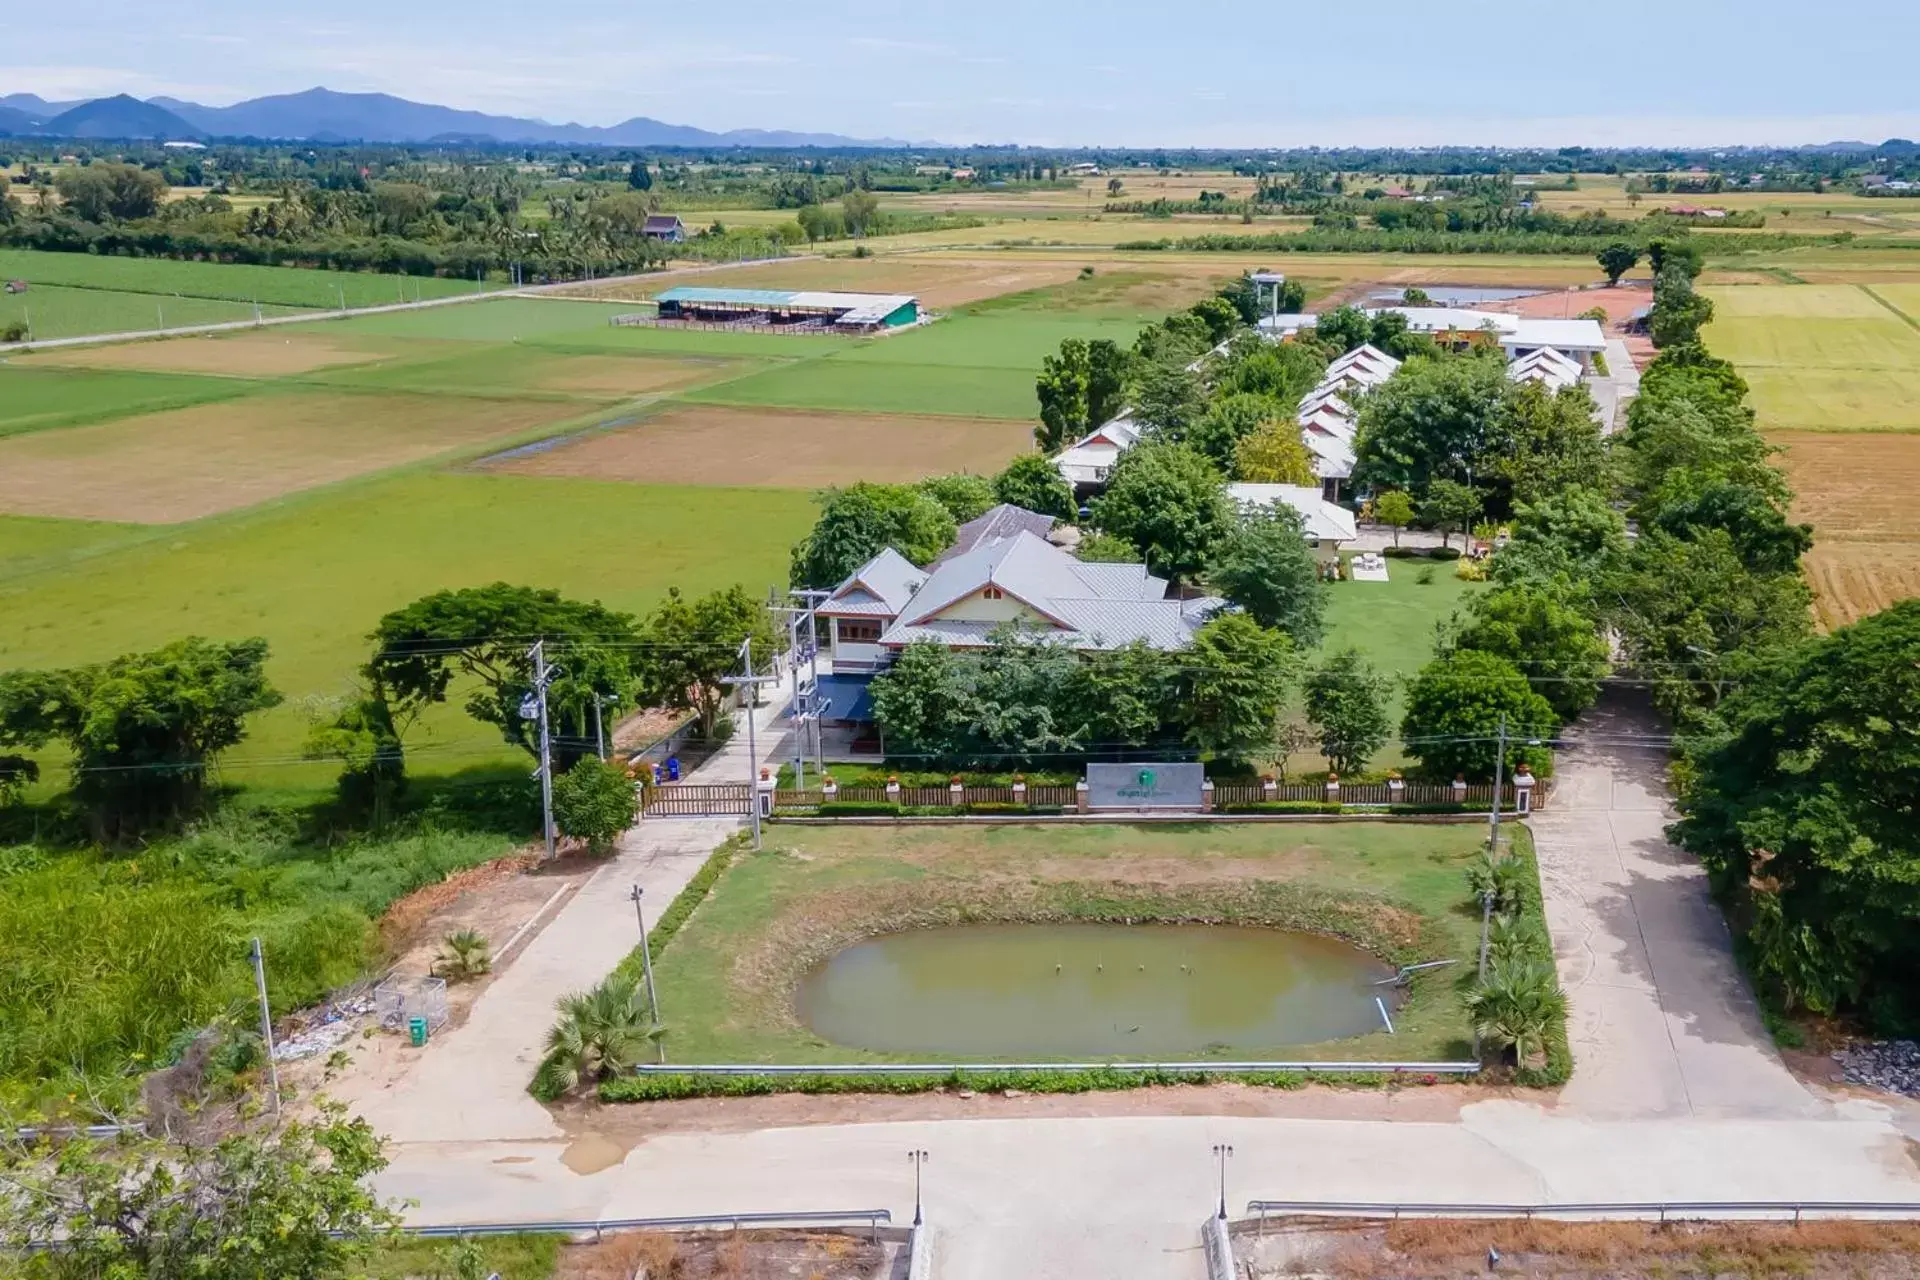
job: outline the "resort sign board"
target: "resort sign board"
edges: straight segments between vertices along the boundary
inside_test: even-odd
[[[1137,764],[1091,763],[1087,766],[1088,805],[1090,809],[1182,809],[1201,810],[1204,765],[1196,763],[1153,763]]]

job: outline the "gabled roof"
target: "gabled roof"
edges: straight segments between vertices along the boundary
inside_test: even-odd
[[[1356,425],[1353,418],[1336,413],[1329,408],[1324,407],[1301,417],[1299,422],[1303,432],[1327,435],[1351,441],[1356,431]]]
[[[1313,468],[1315,475],[1323,479],[1345,479],[1351,476],[1356,456],[1349,442],[1336,437],[1307,431],[1302,437],[1304,445],[1313,458]]]
[[[1555,391],[1579,382],[1582,372],[1578,362],[1551,347],[1542,347],[1531,351],[1513,361],[1507,368],[1507,377],[1514,382],[1531,381],[1538,382]]]
[[[1008,538],[974,547],[939,564],[912,600],[910,609],[903,612],[903,622],[919,623],[992,584],[1044,616],[1049,616],[1053,598],[1085,594],[1088,588],[1071,567],[1079,562],[1037,536],[1022,532]]]
[[[1384,370],[1389,374],[1399,368],[1402,362],[1368,343],[1364,343],[1330,362],[1327,372],[1328,378],[1357,366],[1363,365]]]
[[[1352,541],[1357,535],[1356,521],[1352,512],[1324,500],[1319,489],[1314,487],[1275,484],[1234,483],[1227,486],[1228,497],[1243,507],[1265,508],[1281,502],[1301,515],[1305,536],[1317,540]]]
[[[1302,415],[1310,414],[1318,409],[1327,408],[1342,416],[1351,417],[1356,413],[1353,407],[1340,393],[1347,388],[1343,385],[1322,385],[1307,393],[1300,401],[1298,413]]]
[[[830,616],[867,616],[895,618],[907,605],[928,575],[891,547],[887,547],[838,586],[831,597],[818,608],[817,613]]]
[[[668,230],[682,227],[682,221],[676,214],[651,214],[647,216],[643,225],[643,230]]]
[[[990,509],[979,517],[959,526],[954,543],[932,563],[937,566],[982,544],[1009,538],[1020,532],[1027,532],[1044,539],[1056,523],[1055,518],[1025,509],[1012,504],[1002,503]]]

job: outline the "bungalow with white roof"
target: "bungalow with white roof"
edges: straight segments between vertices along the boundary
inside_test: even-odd
[[[1336,559],[1341,543],[1356,540],[1357,522],[1353,513],[1324,498],[1320,490],[1309,486],[1255,483],[1234,483],[1227,486],[1228,498],[1244,509],[1267,509],[1279,504],[1289,507],[1300,516],[1305,538],[1321,560]]]
[[[1591,318],[1561,319],[1522,317],[1505,313],[1441,307],[1386,307],[1367,310],[1369,317],[1391,312],[1405,317],[1410,332],[1428,335],[1445,344],[1459,346],[1477,342],[1500,345],[1510,361],[1544,348],[1553,348],[1574,359],[1584,372],[1592,368],[1593,356],[1604,352],[1606,341],[1602,326]]]
[[[1055,464],[1061,474],[1077,491],[1104,485],[1120,455],[1139,441],[1143,431],[1132,419],[1129,411],[1122,413],[1072,444],[1056,457]]]
[[[1576,384],[1581,379],[1582,369],[1578,362],[1553,348],[1539,348],[1511,362],[1507,369],[1507,377],[1514,382],[1537,382],[1552,393]]]

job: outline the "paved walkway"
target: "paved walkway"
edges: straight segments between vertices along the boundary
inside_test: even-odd
[[[1548,919],[1570,1005],[1569,1031],[1577,1067],[1562,1107],[1595,1117],[1716,1116],[1794,1117],[1819,1114],[1823,1108],[1785,1069],[1760,1021],[1756,1005],[1732,956],[1729,932],[1697,862],[1665,840],[1664,827],[1672,816],[1665,786],[1666,728],[1639,700],[1611,693],[1568,734],[1572,744],[1559,758],[1551,805],[1533,820]]]
[[[638,927],[631,889],[640,886],[648,923],[654,922],[720,842],[743,826],[747,818],[645,819],[624,837],[619,850],[539,932],[475,1002],[465,1023],[433,1039],[403,1086],[358,1103],[357,1109],[397,1144],[556,1139],[563,1135],[549,1113],[526,1093],[559,997],[595,985],[638,945]],[[749,774],[744,731],[686,777],[689,783],[744,781]],[[773,757],[786,737],[778,719],[787,702],[788,684],[767,687],[767,704],[755,712],[756,742],[762,762]]]

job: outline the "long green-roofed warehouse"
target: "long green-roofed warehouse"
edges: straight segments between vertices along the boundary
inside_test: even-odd
[[[916,324],[921,318],[917,296],[811,291],[796,291],[694,287],[678,287],[665,290],[655,296],[659,320],[767,326],[785,330],[825,330],[843,332],[864,332]]]

